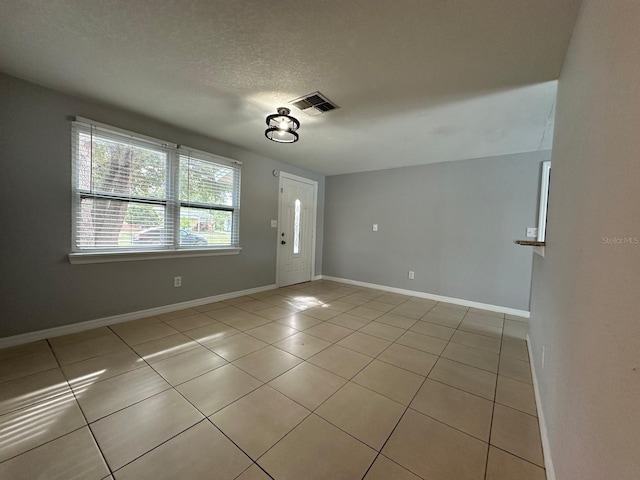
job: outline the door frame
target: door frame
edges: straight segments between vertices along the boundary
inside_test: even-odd
[[[318,182],[307,178],[281,171],[279,175],[278,194],[278,223],[276,239],[276,249],[277,253],[276,262],[276,286],[280,288],[280,250],[280,228],[283,214],[282,209],[282,193],[284,178],[308,184],[312,186],[314,190],[313,208],[311,214],[311,252],[310,273],[311,275],[310,280],[312,281],[315,276],[316,248],[316,228],[318,201]]]

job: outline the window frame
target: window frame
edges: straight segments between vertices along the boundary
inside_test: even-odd
[[[71,251],[68,256],[70,263],[100,263],[183,257],[226,255],[238,254],[241,250],[239,234],[241,170],[242,162],[207,152],[176,144],[97,122],[81,117],[75,117],[71,124],[72,146],[71,158],[72,166]],[[97,132],[104,138],[119,142],[126,138],[131,144],[159,151],[163,151],[167,153],[165,195],[160,199],[128,194],[106,194],[80,188],[78,174],[80,165],[78,145],[78,135],[83,131]],[[168,245],[136,247],[132,245],[112,248],[82,248],[78,241],[78,212],[83,198],[106,199],[131,202],[135,204],[165,205],[164,228],[169,228],[173,241]],[[183,156],[232,168],[234,173],[232,196],[232,205],[204,204],[180,200],[180,161]],[[180,217],[181,209],[190,207],[232,211],[232,222],[230,243],[222,245],[180,245]]]
[[[543,243],[543,246],[534,246],[534,253],[539,255],[545,258],[545,247],[547,232],[546,233],[548,211],[549,191],[551,168],[551,160],[542,162],[542,169],[540,185],[538,220],[537,241]]]
[[[222,204],[208,203],[204,203],[181,199],[179,191],[180,185],[179,178],[174,184],[178,190],[175,196],[177,205],[177,214],[178,223],[180,220],[180,209],[185,208],[206,208],[217,211],[222,211],[231,212],[232,221],[231,240],[229,248],[239,247],[239,224],[241,189],[241,162],[240,162],[199,150],[181,145],[177,148],[175,174],[179,175],[180,160],[182,156],[189,157],[194,159],[228,167],[237,168],[234,182],[232,206]],[[178,237],[181,228],[178,224],[175,233]],[[225,248],[219,245],[219,247],[212,246],[207,248]],[[182,245],[181,250],[188,247]],[[176,240],[179,246],[179,237]]]
[[[539,203],[539,213],[537,237],[537,242],[546,242],[546,231],[548,210],[549,188],[550,183],[551,161],[543,161],[542,166],[541,183]]]

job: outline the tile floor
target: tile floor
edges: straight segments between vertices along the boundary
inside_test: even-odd
[[[0,479],[240,479],[315,479],[544,480],[545,473],[526,342],[527,319],[326,281],[317,281],[0,350]]]

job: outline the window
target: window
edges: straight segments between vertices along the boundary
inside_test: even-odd
[[[106,126],[78,118],[72,127],[74,202],[73,251],[79,253],[112,253],[148,250],[167,251],[203,249],[237,248],[239,244],[239,217],[240,163],[206,153]]]
[[[546,238],[546,230],[548,207],[548,200],[550,180],[551,161],[544,161],[542,165],[541,188],[540,192],[539,215],[538,228],[537,241],[544,242]]]
[[[238,224],[238,201],[240,185],[239,168],[234,164],[223,164],[215,161],[214,157],[193,151],[180,148],[179,153],[179,185],[180,225],[184,228],[190,228],[201,236],[205,237],[209,245],[239,245],[238,229],[233,227]],[[185,245],[185,239],[181,238],[181,244]]]
[[[300,211],[301,203],[299,199],[296,199],[294,205],[294,235],[293,254],[300,254],[300,216],[301,212]]]

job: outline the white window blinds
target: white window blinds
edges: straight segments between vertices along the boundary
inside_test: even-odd
[[[238,234],[240,187],[240,164],[184,147],[179,148],[179,185],[180,221],[181,226],[189,227],[200,235],[207,237],[209,244],[238,246],[239,242]]]
[[[176,145],[87,121],[75,121],[72,127],[73,178],[74,188],[74,251],[171,250],[185,248],[201,248],[239,245],[239,210],[240,164],[205,153],[177,147]]]

